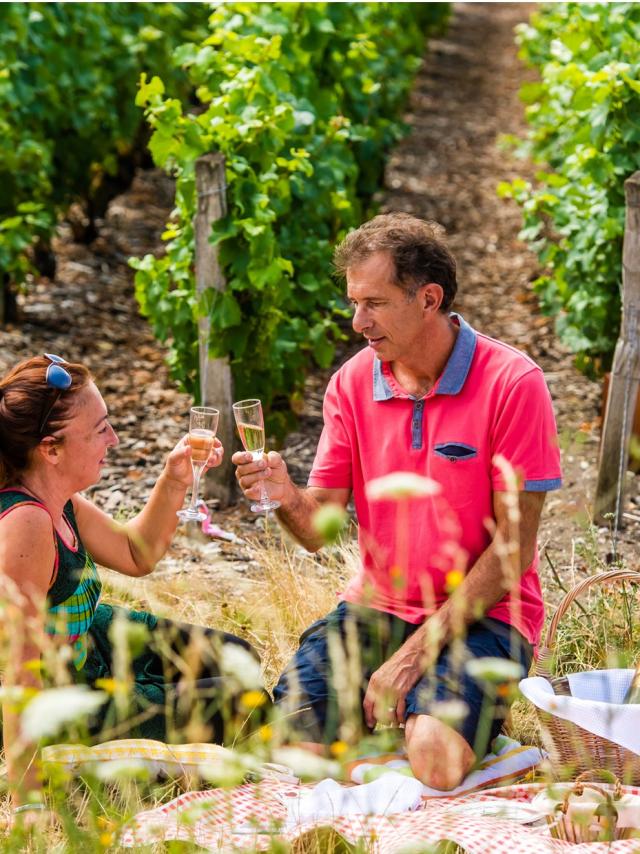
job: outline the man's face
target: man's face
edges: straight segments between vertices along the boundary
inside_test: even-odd
[[[402,361],[418,355],[425,345],[424,335],[423,288],[418,289],[416,296],[411,298],[394,282],[394,265],[389,255],[383,251],[374,254],[360,264],[347,270],[347,296],[354,309],[352,324],[354,330],[364,336],[377,357],[383,361]]]

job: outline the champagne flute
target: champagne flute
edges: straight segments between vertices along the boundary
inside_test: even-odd
[[[204,467],[214,446],[214,440],[218,426],[219,410],[209,407],[192,407],[190,411],[189,436],[188,441],[191,447],[191,462],[193,474],[193,481],[190,505],[186,508],[178,511],[177,514],[181,521],[203,521],[208,515],[198,508],[198,496],[200,480]]]
[[[261,401],[257,399],[247,399],[233,404],[233,412],[240,437],[245,450],[251,454],[254,461],[260,460],[264,456],[265,438],[264,421]],[[280,506],[280,502],[270,499],[266,491],[264,481],[260,479],[260,501],[251,505],[251,511],[256,512],[267,512]]]

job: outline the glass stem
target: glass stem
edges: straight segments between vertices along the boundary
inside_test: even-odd
[[[192,485],[191,502],[189,508],[189,510],[197,511],[198,496],[200,480],[203,466],[192,463],[193,481]]]
[[[260,479],[260,499],[259,504],[263,506],[269,503],[269,497],[266,488],[265,484],[264,479]],[[264,453],[262,453],[260,459],[264,458]]]

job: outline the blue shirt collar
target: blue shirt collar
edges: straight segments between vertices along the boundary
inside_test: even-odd
[[[456,395],[463,389],[475,352],[477,337],[475,331],[459,314],[451,313],[450,317],[459,324],[459,330],[453,350],[449,358],[435,390],[435,394],[441,394]],[[387,400],[395,396],[382,370],[382,362],[374,356],[373,367],[373,401]]]

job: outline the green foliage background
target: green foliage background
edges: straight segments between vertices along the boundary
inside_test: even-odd
[[[144,122],[134,103],[139,76],[146,68],[166,67],[166,84],[180,94],[188,91],[185,76],[171,65],[171,50],[178,44],[203,32],[209,8],[203,4],[141,3],[14,3],[0,4],[0,276],[20,285],[31,269],[30,247],[38,236],[48,242],[56,223],[57,215],[75,201],[91,198],[100,188],[104,178],[118,170],[118,158],[132,152]]]
[[[544,311],[555,316],[558,335],[576,353],[579,368],[594,375],[609,367],[619,330],[622,244],[624,228],[624,180],[640,167],[640,5],[633,3],[562,3],[545,5],[532,16],[530,24],[518,27],[522,59],[539,70],[541,81],[525,85],[521,91],[531,129],[524,149],[547,168],[539,173],[536,188],[523,180],[501,185],[498,192],[514,197],[522,206],[524,225],[521,235],[537,253],[546,272],[534,283]]]
[[[269,412],[269,430],[281,435],[291,423],[307,370],[313,364],[330,366],[340,331],[338,320],[344,309],[341,286],[331,280],[331,254],[334,243],[362,221],[369,200],[379,184],[385,153],[403,132],[398,116],[424,51],[425,32],[446,19],[448,4],[332,3],[224,3],[210,17],[210,34],[202,42],[183,45],[175,52],[175,61],[187,70],[200,104],[196,109],[167,94],[164,79],[143,77],[138,98],[153,129],[150,146],[155,162],[177,177],[176,212],[165,233],[166,256],[134,260],[138,301],[160,339],[169,339],[172,374],[197,398],[197,317],[208,314],[211,319],[210,355],[231,357],[237,398],[260,396]],[[228,216],[216,223],[212,235],[227,282],[225,292],[207,291],[199,301],[195,294],[194,265],[195,159],[209,150],[223,153],[226,159]]]

